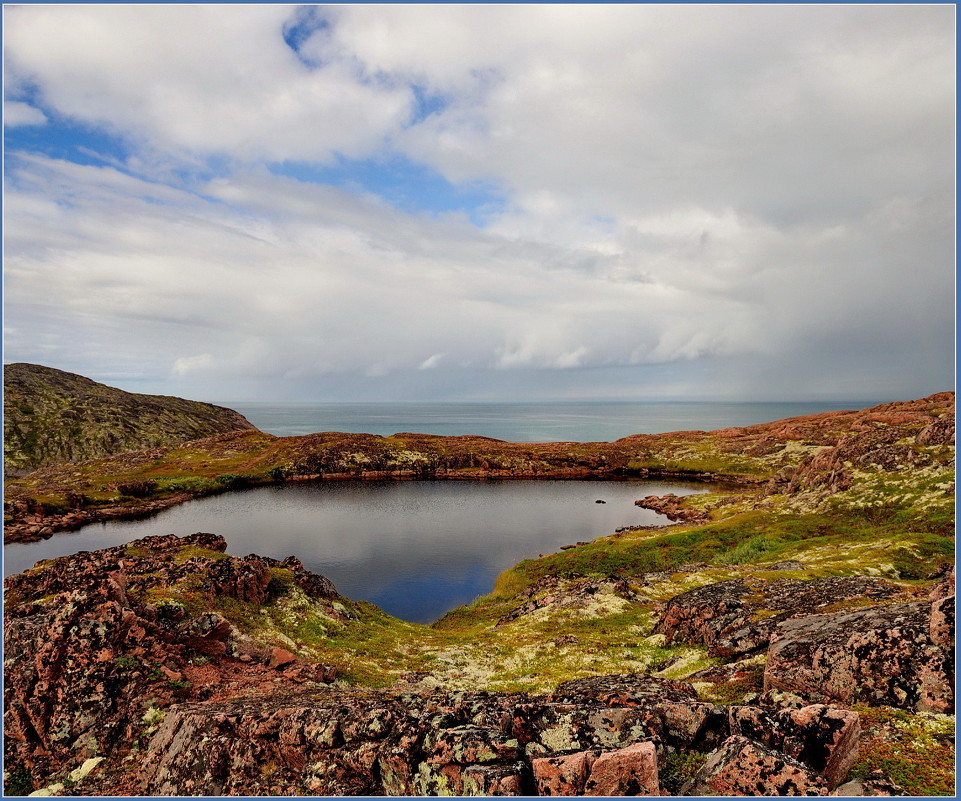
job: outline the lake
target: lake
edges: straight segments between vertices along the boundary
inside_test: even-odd
[[[667,524],[665,517],[635,506],[633,501],[652,494],[707,492],[704,484],[632,480],[616,481],[565,480],[347,481],[263,487],[194,500],[142,520],[94,524],[35,543],[5,545],[4,575],[24,571],[39,560],[117,545],[138,538],[160,534],[186,535],[200,530],[222,535],[234,555],[254,553],[279,559],[296,554],[308,569],[331,578],[340,593],[354,600],[368,600],[393,615],[414,622],[428,622],[491,591],[497,575],[523,559],[557,551],[561,546],[612,534],[619,526]]]

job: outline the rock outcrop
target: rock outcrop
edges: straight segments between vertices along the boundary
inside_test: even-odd
[[[832,703],[867,703],[925,712],[952,712],[954,708],[953,672],[953,635],[950,643],[938,644],[931,638],[932,604],[928,601],[873,607],[852,612],[799,617],[782,622],[772,638],[764,676],[764,688],[792,692],[808,700]]]
[[[667,603],[655,631],[665,635],[670,643],[676,640],[707,646],[709,655],[727,658],[738,658],[766,649],[773,633],[779,624],[790,618],[810,614],[848,602],[876,604],[904,593],[904,589],[886,580],[865,576],[833,577],[808,580],[786,579],[746,582],[742,579],[717,582],[678,595]]]
[[[670,493],[662,496],[648,496],[635,502],[636,506],[648,509],[664,515],[671,521],[690,522],[701,522],[710,518],[704,511],[683,507],[683,497]]]
[[[404,795],[657,795],[667,793],[825,794],[846,779],[857,751],[860,728],[857,713],[823,704],[788,708],[746,704],[728,707],[700,699],[690,683],[642,674],[598,676],[563,682],[552,694],[377,690],[331,686],[333,670],[240,630],[216,608],[257,610],[295,588],[331,619],[346,619],[352,607],[325,578],[306,571],[298,560],[228,556],[223,539],[208,533],[184,537],[155,537],[104,550],[62,558],[6,580],[5,762],[31,775],[35,786],[47,777],[89,766],[91,792],[110,794],[193,795],[241,794]],[[680,755],[704,763],[687,785],[673,766]],[[564,580],[590,598],[601,586],[577,577]],[[134,773],[124,769],[139,749]]]
[[[698,795],[706,788],[734,788],[740,794],[756,795],[762,785],[773,794],[824,794],[846,776],[857,750],[858,719],[855,713],[819,706],[779,713],[745,706],[734,712],[699,701],[689,684],[640,675],[599,677],[564,683],[550,696],[486,693],[412,695],[326,690],[221,703],[181,704],[171,708],[148,746],[145,758],[146,792],[161,795],[227,794],[414,795],[661,795],[660,763],[675,752],[699,752],[708,759],[688,791]]]
[[[239,558],[226,555],[224,539],[207,533],[184,537],[155,537],[92,553],[83,552],[5,579],[4,676],[6,761],[42,775],[62,765],[129,747],[144,728],[144,714],[177,700],[209,697],[228,685],[297,687],[308,681],[331,681],[334,673],[324,666],[276,656],[269,647],[241,633],[222,616],[210,611],[192,612],[190,605],[165,597],[167,587],[188,586],[198,609],[209,608],[217,598],[260,604],[290,581],[326,608],[332,618],[344,614],[331,604],[338,596],[328,580],[310,573],[294,557],[282,562],[254,556]]]

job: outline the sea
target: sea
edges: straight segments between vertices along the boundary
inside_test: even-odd
[[[280,437],[331,431],[350,433],[367,433],[385,436],[403,432],[442,435],[478,435],[514,442],[588,442],[611,441],[634,434],[649,434],[688,430],[710,430],[764,423],[786,418],[839,410],[857,410],[881,403],[875,399],[850,401],[780,402],[632,402],[626,401],[469,403],[463,402],[341,403],[260,403],[223,401],[218,404],[238,411],[259,429]]]

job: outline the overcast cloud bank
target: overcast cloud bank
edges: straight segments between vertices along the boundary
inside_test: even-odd
[[[913,397],[951,387],[954,361],[954,8],[950,6],[107,6],[5,6],[5,361],[37,361],[131,389],[211,399],[374,399],[602,397],[755,399]]]

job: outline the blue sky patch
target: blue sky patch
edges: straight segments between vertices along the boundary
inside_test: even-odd
[[[124,162],[128,155],[128,150],[121,137],[113,136],[100,129],[78,123],[44,108],[49,121],[45,124],[10,127],[4,129],[5,156],[9,156],[15,151],[37,153],[56,159],[64,160],[83,165],[102,166],[106,163]]]
[[[450,99],[439,93],[433,93],[427,88],[419,84],[412,84],[412,88],[415,100],[415,105],[414,114],[411,125],[419,123],[433,114],[443,111],[450,103]]]
[[[306,58],[301,51],[301,47],[317,31],[331,28],[325,9],[315,6],[301,6],[296,9],[293,21],[285,25],[282,33],[285,42],[303,63],[311,67],[319,66],[313,59]]]
[[[483,227],[490,215],[504,209],[505,201],[494,184],[478,181],[465,184],[452,184],[434,170],[396,154],[387,158],[361,160],[339,159],[334,165],[318,165],[304,162],[288,161],[271,165],[271,172],[300,181],[336,186],[351,191],[362,190],[378,196],[395,208],[410,213],[437,216],[448,214],[465,214],[475,226]]]

